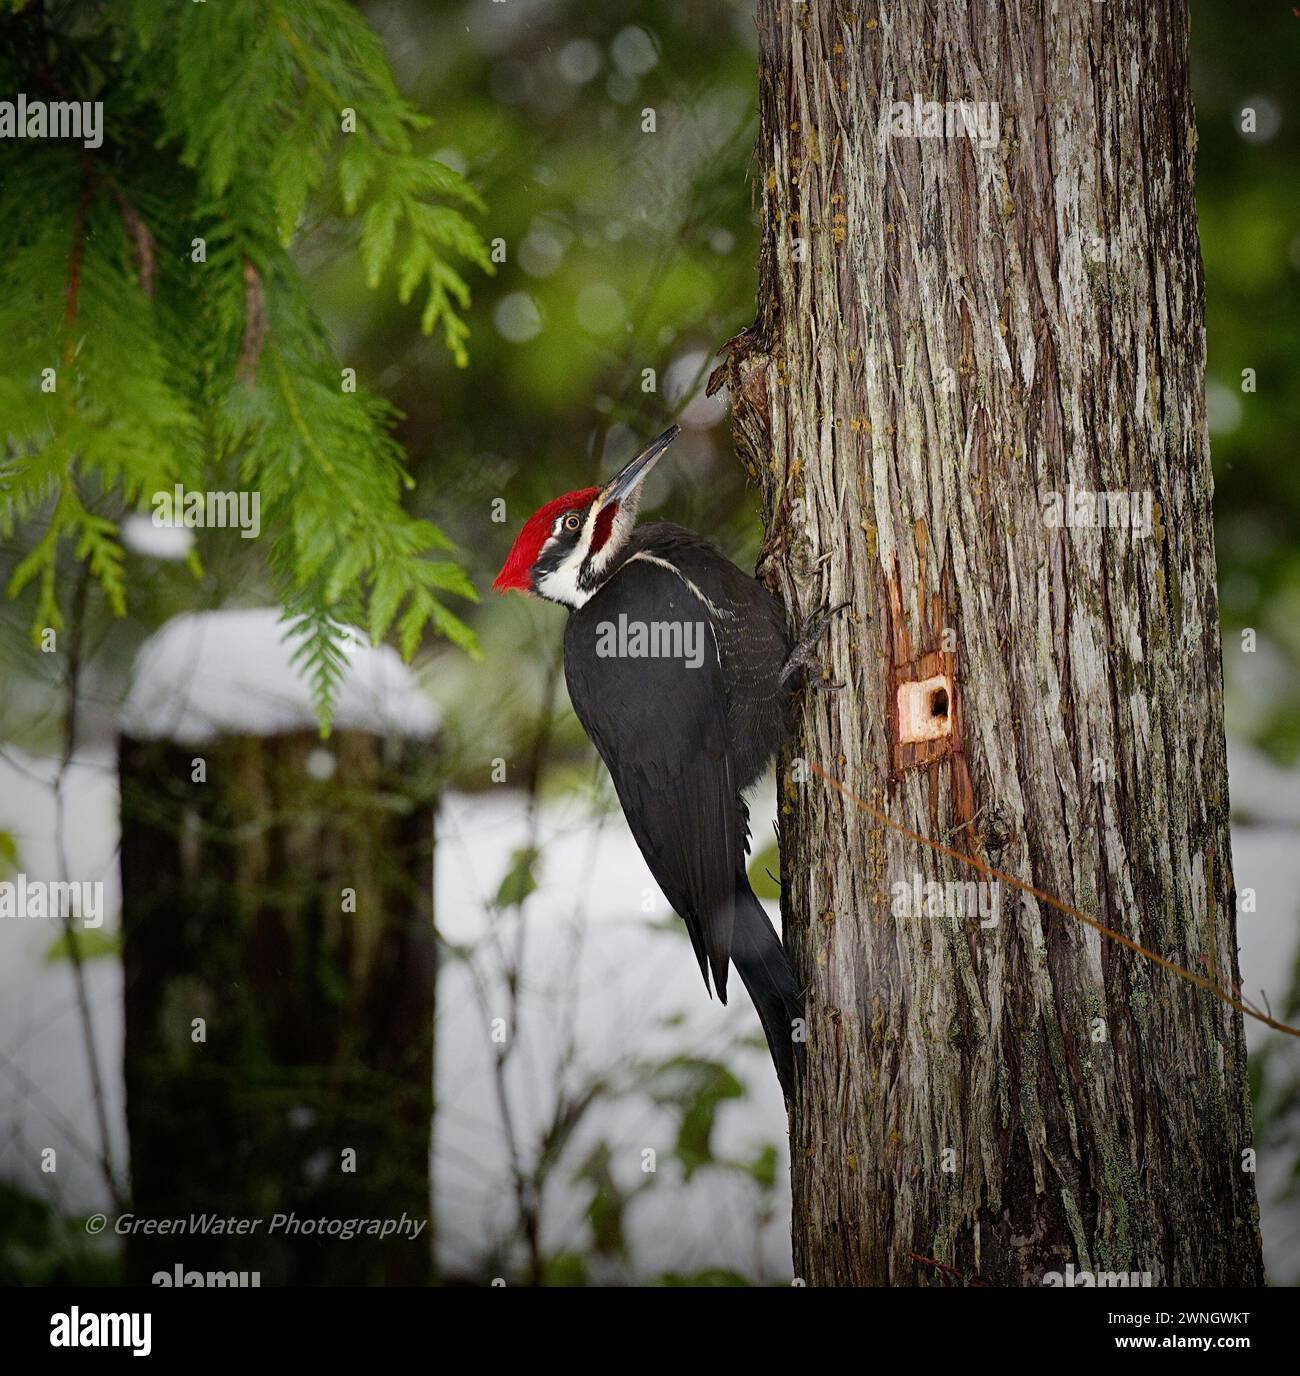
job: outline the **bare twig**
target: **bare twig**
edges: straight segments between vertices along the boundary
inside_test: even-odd
[[[56,861],[61,882],[71,880],[66,841],[66,789],[68,775],[77,745],[78,715],[78,693],[83,665],[83,633],[90,578],[89,567],[84,565],[80,569],[68,630],[68,661],[63,748],[54,783]],[[65,941],[73,970],[76,999],[100,1143],[100,1168],[115,1206],[120,1210],[126,1202],[118,1186],[114,1165],[108,1112],[85,976],[84,964],[70,904],[65,904],[62,915]]]
[[[111,185],[110,190],[128,234],[132,241],[139,284],[144,295],[150,299],[154,295],[157,270],[156,244],[153,235],[135,207],[118,187]]]
[[[909,1256],[918,1262],[935,1268],[946,1275],[952,1276],[963,1285],[974,1287],[987,1288],[987,1283],[974,1276],[968,1278],[955,1268],[951,1266],[910,1250]]]
[[[854,793],[814,761],[810,768],[846,798],[884,825],[913,841],[930,848],[1011,886],[1060,911],[1192,984],[1212,994],[1227,1005],[1277,1031],[1300,1039],[1300,1029],[1275,1019],[1245,1000],[1238,984],[1231,992],[1206,976],[1199,975],[1158,954],[1079,909],[1014,876],[987,864],[980,859],[918,833],[895,820]]]

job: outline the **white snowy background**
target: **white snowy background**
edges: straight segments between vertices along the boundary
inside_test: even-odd
[[[568,1150],[571,1167],[601,1138],[611,1145],[614,1177],[629,1191],[641,1183],[642,1152],[655,1149],[660,1175],[631,1205],[626,1218],[632,1263],[623,1280],[722,1266],[767,1281],[789,1279],[788,1190],[783,1108],[751,1007],[740,989],[727,1009],[706,997],[687,941],[667,927],[667,909],[619,815],[594,817],[589,797],[577,793],[540,809],[538,890],[528,901],[521,1035],[507,1081],[517,1137],[529,1143],[552,1108],[555,1064],[570,1024],[578,1055],[572,1082],[625,1067],[640,1057],[690,1051],[718,1057],[748,1084],[750,1093],[722,1105],[714,1145],[719,1155],[742,1161],[772,1143],[780,1153],[775,1194],[767,1196],[743,1172],[704,1168],[687,1183],[672,1156],[674,1117],[642,1093],[599,1101]],[[0,1176],[50,1200],[66,1214],[112,1208],[94,1158],[95,1123],[70,967],[43,959],[59,928],[50,922],[0,921]],[[507,1010],[501,986],[477,989],[465,962],[447,961],[440,976],[433,1173],[440,1264],[448,1273],[480,1275],[483,1259],[510,1233],[514,1208],[486,1022]],[[172,623],[146,650],[125,714],[133,730],[199,739],[212,730],[256,723],[282,730],[311,719],[303,696],[287,669],[270,613],[239,613],[208,643],[191,617]],[[1257,892],[1256,910],[1238,919],[1243,983],[1249,997],[1282,1009],[1296,953],[1300,880],[1300,792],[1296,774],[1279,770],[1249,748],[1234,743],[1230,753],[1235,883]],[[460,947],[484,942],[495,889],[529,835],[524,795],[506,788],[444,797],[437,827],[436,915],[443,938]],[[71,761],[64,787],[68,873],[105,884],[108,932],[116,929],[120,902],[116,760],[112,734],[104,730]],[[0,826],[18,839],[20,869],[31,878],[57,878],[55,781],[57,761],[0,747]],[[421,736],[435,730],[436,710],[391,653],[360,648],[341,711],[343,725],[376,720]],[[116,959],[98,959],[85,966],[120,1173],[127,1156],[122,1085],[122,971]],[[1293,1282],[1300,1267],[1296,1211],[1270,1204],[1288,1166],[1264,1156],[1259,1164],[1266,1256],[1276,1282]],[[544,1205],[546,1251],[588,1251],[584,1212],[591,1192],[557,1171]],[[754,802],[754,834],[760,846],[770,835],[774,801],[770,786]],[[38,1154],[47,1145],[59,1149],[58,1174],[41,1174]],[[1248,1020],[1251,1047],[1269,1033]]]

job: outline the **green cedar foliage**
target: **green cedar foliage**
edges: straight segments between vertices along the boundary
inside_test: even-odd
[[[130,509],[149,510],[155,491],[258,490],[270,565],[327,730],[331,701],[344,665],[341,624],[355,621],[376,641],[393,631],[408,658],[428,626],[474,654],[474,636],[443,599],[476,596],[466,572],[446,555],[452,546],[436,526],[405,513],[401,494],[412,485],[393,435],[394,410],[346,374],[309,302],[290,250],[307,214],[348,227],[370,284],[421,302],[424,332],[438,331],[458,364],[466,363],[467,266],[493,271],[483,240],[467,214],[484,208],[464,178],[419,150],[419,136],[428,124],[397,92],[378,38],[346,0],[219,0],[201,4],[130,0],[84,5],[1,0],[13,13],[0,14],[0,99],[102,101],[103,143],[92,150],[76,139],[4,139],[0,153],[0,536],[34,525],[36,536],[12,572],[7,594],[32,598],[32,632],[61,625],[60,549],[85,562],[114,613],[125,613],[128,593],[117,522]]]

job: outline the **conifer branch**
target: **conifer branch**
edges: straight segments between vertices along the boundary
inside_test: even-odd
[[[274,0],[274,5],[154,6],[107,0],[77,18],[45,5],[15,18],[31,38],[0,50],[0,89],[45,89],[62,101],[86,100],[111,87],[131,116],[112,125],[98,154],[39,139],[14,144],[6,171],[7,213],[0,222],[0,529],[16,551],[6,588],[12,598],[34,587],[32,631],[61,626],[58,569],[64,539],[117,613],[127,611],[127,567],[116,524],[97,511],[138,508],[182,479],[192,490],[228,484],[230,471],[261,494],[271,573],[301,636],[323,722],[341,669],[342,622],[353,620],[414,654],[428,628],[474,654],[474,635],[443,601],[475,593],[453,555],[443,532],[403,510],[403,493],[412,485],[393,434],[394,410],[362,387],[340,388],[340,365],[288,250],[314,197],[320,214],[348,217],[358,227],[358,257],[372,286],[390,281],[400,302],[422,293],[421,327],[440,331],[455,362],[466,362],[467,263],[492,271],[484,240],[466,214],[483,208],[467,180],[418,149],[415,136],[431,122],[401,98],[376,35],[345,0]],[[356,129],[344,128],[342,91],[359,116]]]

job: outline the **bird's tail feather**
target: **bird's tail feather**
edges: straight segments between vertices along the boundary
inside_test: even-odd
[[[765,912],[746,882],[742,881],[736,894],[735,919],[730,956],[758,1012],[787,1103],[793,1099],[797,1061],[802,1067],[805,1051],[803,1035],[804,1001],[782,943]]]

